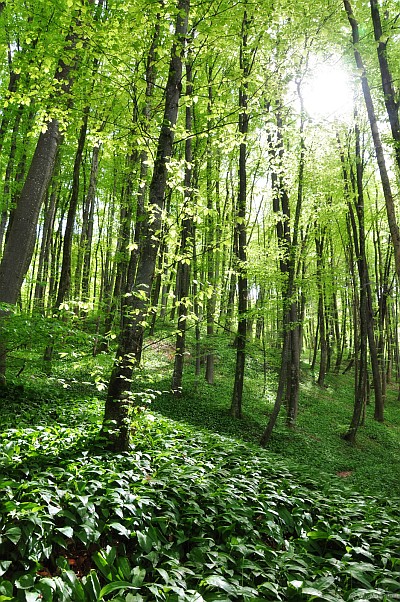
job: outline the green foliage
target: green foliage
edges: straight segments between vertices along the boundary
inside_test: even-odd
[[[131,452],[118,455],[103,452],[96,433],[101,412],[99,400],[80,397],[74,388],[59,391],[56,404],[25,384],[25,391],[10,387],[2,418],[0,501],[0,600],[93,602],[104,600],[127,601],[300,600],[321,600],[325,601],[387,599],[400,590],[397,502],[356,495],[342,487],[322,485],[305,472],[295,475],[273,454],[231,438],[206,433],[147,412],[136,415]],[[22,412],[16,425],[14,411],[25,397],[26,419]],[[51,421],[49,400],[57,410],[58,420]]]

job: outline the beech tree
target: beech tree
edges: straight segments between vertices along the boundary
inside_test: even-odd
[[[144,328],[148,315],[149,303],[159,244],[159,235],[162,223],[162,214],[167,178],[167,165],[172,155],[174,128],[177,118],[181,84],[184,44],[188,26],[189,0],[178,0],[174,41],[172,45],[169,72],[165,92],[165,103],[163,123],[160,130],[156,156],[149,191],[149,206],[148,221],[145,226],[146,231],[143,235],[143,244],[138,262],[135,284],[130,294],[129,311],[123,317],[124,321],[119,345],[113,370],[108,388],[104,419],[103,430],[116,450],[125,450],[129,445],[129,390],[133,370],[141,358]]]
[[[36,228],[41,207],[53,173],[56,160],[57,151],[61,141],[60,125],[58,119],[54,118],[43,125],[22,190],[17,202],[0,265],[0,302],[12,305],[16,303],[33,254],[36,238]],[[71,21],[70,30],[66,38],[64,53],[59,59],[54,78],[58,88],[65,96],[70,93],[74,72],[77,45],[81,39],[79,33],[81,13]],[[0,353],[0,370],[3,380],[5,376],[6,343],[2,342]],[[94,4],[94,0],[88,0],[88,4]],[[3,318],[8,314],[3,312]]]

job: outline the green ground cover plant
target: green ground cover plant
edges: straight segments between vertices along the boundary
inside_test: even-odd
[[[166,354],[156,345],[149,345],[136,384],[141,410],[133,415],[131,453],[113,454],[105,451],[98,436],[103,410],[103,377],[109,367],[106,354],[94,359],[82,348],[64,350],[55,364],[51,379],[24,372],[24,377],[2,389],[0,453],[0,601],[155,601],[316,600],[333,601],[372,600],[392,601],[400,598],[399,497],[395,485],[398,472],[396,453],[398,426],[395,395],[388,402],[388,421],[380,426],[367,419],[357,447],[350,446],[339,437],[351,405],[351,382],[347,376],[331,377],[325,390],[318,390],[304,365],[300,425],[294,433],[279,425],[268,451],[256,445],[272,400],[275,377],[271,355],[268,387],[261,397],[263,376],[256,353],[252,359],[254,378],[246,382],[246,411],[243,421],[234,421],[226,411],[229,394],[229,372],[234,350],[221,346],[216,386],[210,387],[192,376],[189,358],[184,395],[177,400],[168,393]],[[30,368],[40,366],[40,359],[32,357]]]

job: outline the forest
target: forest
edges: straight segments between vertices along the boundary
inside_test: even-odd
[[[400,323],[399,279],[400,275],[400,8],[397,0],[0,0],[0,601],[44,602],[175,602],[321,600],[327,602],[400,600]]]

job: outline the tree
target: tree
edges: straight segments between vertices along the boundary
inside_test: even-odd
[[[373,101],[365,67],[361,54],[358,47],[360,40],[359,28],[358,23],[355,17],[349,0],[344,0],[344,6],[352,31],[353,50],[356,64],[360,74],[363,93],[377,160],[385,202],[388,222],[391,235],[394,252],[396,272],[400,280],[400,233],[396,216],[394,197],[388,172],[382,143]],[[392,129],[396,135],[396,125],[394,121],[394,114],[392,115],[391,94],[391,90],[388,90],[389,83],[385,83],[384,88],[385,94],[389,93],[389,97],[386,98],[386,103],[389,102],[391,118],[393,122]],[[379,44],[378,49],[383,77],[389,76],[384,70],[384,49]],[[377,21],[376,10],[373,17],[376,23]]]
[[[53,174],[58,150],[61,140],[59,121],[55,117],[42,128],[21,193],[16,206],[0,266],[0,302],[13,305],[17,302],[23,281],[30,264],[36,241],[36,228],[42,204]],[[70,91],[74,74],[74,58],[75,50],[80,39],[78,31],[81,26],[78,18],[74,18],[71,23],[70,30],[66,39],[65,52],[70,58],[60,57],[54,78],[64,95],[68,95]],[[4,381],[5,375],[6,342],[2,342],[0,352],[0,376]],[[2,317],[6,317],[8,313],[3,310]],[[88,0],[88,4],[93,4],[95,0]]]
[[[179,0],[177,7],[177,15],[168,76],[165,92],[165,101],[163,122],[160,131],[155,162],[149,190],[149,203],[148,220],[142,230],[143,242],[137,268],[136,280],[126,307],[120,340],[113,369],[109,383],[102,431],[107,437],[115,450],[126,450],[129,445],[129,391],[133,369],[140,362],[143,344],[143,334],[147,319],[152,285],[156,263],[162,220],[162,215],[168,171],[167,167],[172,155],[174,136],[174,129],[178,114],[178,105],[180,96],[184,45],[188,26],[189,0]]]
[[[239,155],[239,188],[235,215],[234,238],[234,249],[238,276],[237,280],[238,292],[238,321],[236,341],[236,359],[235,376],[230,413],[237,418],[242,418],[242,400],[245,368],[247,327],[247,310],[248,282],[246,272],[247,253],[246,249],[247,243],[246,221],[247,205],[247,175],[246,166],[247,144],[246,139],[249,126],[249,116],[247,111],[248,95],[248,80],[255,51],[248,48],[248,30],[251,22],[245,9],[243,16],[241,36],[240,59],[240,67],[242,75],[242,80],[239,91],[239,132],[240,136]]]
[[[190,276],[190,249],[193,244],[193,221],[192,214],[194,210],[192,203],[193,192],[192,183],[193,178],[192,127],[192,108],[191,99],[193,91],[192,80],[192,56],[189,48],[188,55],[186,59],[186,88],[185,93],[187,100],[185,112],[185,127],[186,131],[185,154],[184,199],[182,210],[181,235],[178,268],[177,273],[177,289],[176,294],[177,298],[178,316],[175,356],[171,387],[174,394],[178,396],[182,393],[182,383],[188,308],[189,304]]]

